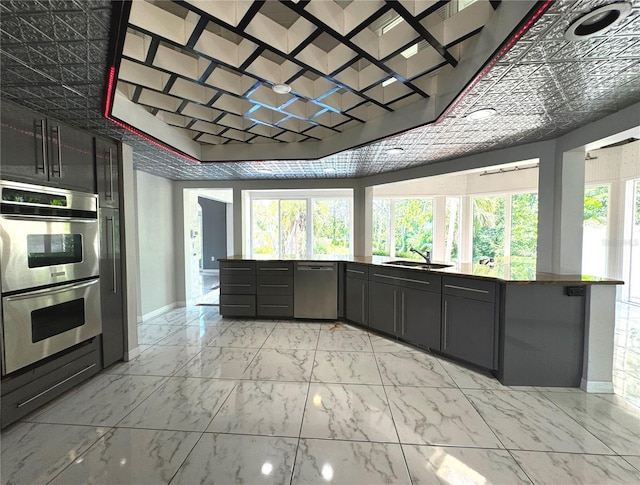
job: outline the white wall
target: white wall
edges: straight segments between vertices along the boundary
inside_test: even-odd
[[[140,309],[143,319],[150,314],[175,304],[177,300],[176,295],[176,282],[175,273],[176,259],[183,265],[184,259],[176,256],[174,239],[175,231],[173,201],[173,183],[169,180],[148,174],[140,171],[136,171],[137,208],[140,280]]]

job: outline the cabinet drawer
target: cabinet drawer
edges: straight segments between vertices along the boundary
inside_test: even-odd
[[[224,316],[256,316],[256,308],[255,295],[220,295],[220,314]]]
[[[259,273],[257,279],[257,295],[293,295],[293,276],[264,276]]]
[[[443,294],[478,300],[482,301],[495,302],[497,288],[497,282],[479,280],[479,279],[453,277],[449,276],[444,276],[442,287]]]
[[[262,262],[257,262],[256,264],[257,274],[266,276],[275,275],[286,276],[284,275],[293,276],[293,262],[269,261],[264,261]]]
[[[275,317],[273,316],[288,317],[293,317],[293,296],[257,296],[257,315],[262,316]]]
[[[440,293],[442,277],[438,274],[417,270],[396,269],[383,267],[372,267],[370,270],[370,280],[392,285]]]
[[[239,295],[246,294],[256,294],[256,282],[254,274],[220,274],[220,290],[221,294],[235,294]]]
[[[369,265],[360,264],[354,263],[346,263],[346,277],[351,278],[365,279],[365,280],[369,278]]]
[[[220,273],[221,275],[226,274],[255,274],[256,265],[255,261],[219,261]]]

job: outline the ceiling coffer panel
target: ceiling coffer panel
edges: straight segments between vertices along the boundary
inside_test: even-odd
[[[485,71],[438,121],[411,130],[425,119],[435,119],[439,111],[448,107],[477,65],[467,61],[477,56],[485,34],[508,36],[495,25],[493,7],[502,19],[515,17],[512,7],[523,2],[477,0],[458,13],[459,2],[349,0],[335,2],[339,9],[324,1],[298,2],[205,1],[173,2],[154,0],[153,4],[179,18],[183,27],[180,36],[195,25],[185,45],[140,28],[126,27],[127,11],[121,28],[111,29],[111,19],[120,20],[129,2],[49,0],[25,1],[0,1],[2,21],[0,32],[0,93],[5,108],[12,101],[96,135],[120,140],[132,147],[135,169],[173,180],[203,180],[325,178],[361,177],[432,163],[446,163],[448,159],[556,137],[640,102],[640,0],[627,0],[633,11],[606,31],[580,42],[568,42],[563,35],[574,20],[602,5],[625,0],[557,0]],[[219,160],[227,163],[195,163],[133,134],[104,116],[105,93],[117,86],[118,98],[144,113],[152,126],[164,124],[176,139],[187,139],[200,148],[205,160]],[[377,33],[390,20],[383,36],[399,27],[392,26],[396,3],[400,3],[421,25],[410,25],[422,37],[381,58],[352,41],[363,28]],[[349,67],[359,71],[371,64],[384,65],[392,71],[384,78],[419,88],[411,94],[390,102],[340,84],[335,76]],[[279,106],[264,106],[248,99],[259,86],[275,83],[274,73],[248,74],[243,71],[260,56],[281,66],[286,61],[296,69],[287,81],[293,90]],[[178,79],[205,86],[216,92],[206,104],[185,100],[173,111],[139,104],[144,90],[175,98],[169,91]],[[287,53],[243,32],[257,12],[287,29]],[[157,66],[155,57],[160,46],[202,60],[185,76]],[[245,100],[247,112],[233,116],[250,120],[253,124],[246,129],[220,124],[226,112],[213,105],[223,95]],[[328,76],[299,57],[308,44],[328,53]],[[482,30],[466,35],[455,26],[468,15],[474,22],[481,19]],[[497,114],[484,122],[470,121],[469,113],[490,106]],[[311,123],[299,132],[279,126],[291,118]],[[311,136],[310,129],[317,126],[337,129],[322,140]],[[110,67],[120,65],[120,76],[129,69],[127,78],[108,83]],[[367,143],[384,132],[380,126],[402,134]],[[109,55],[109,47],[118,31],[115,56]],[[220,39],[213,50],[205,41],[213,35]],[[246,141],[238,140],[237,130],[253,136]],[[135,65],[150,69],[151,76],[130,66]],[[320,13],[329,4],[332,14]],[[254,157],[257,161],[229,161]],[[354,142],[362,146],[349,149]]]
[[[111,92],[113,112],[125,113],[128,120],[141,119],[129,112],[144,109],[166,126],[154,134],[151,127],[162,127],[157,123],[131,127],[160,141],[167,128],[194,132],[193,139],[202,145],[200,162],[231,161],[249,157],[315,159],[431,123],[449,106],[514,32],[538,11],[542,1],[495,2],[478,0],[460,12],[442,12],[442,2],[432,2],[440,8],[425,8],[422,0],[395,2],[359,0],[350,3],[327,0],[269,2],[192,0],[185,2],[134,0],[122,18],[124,36],[114,63],[118,68],[116,88],[123,96]],[[241,143],[252,145],[235,150],[224,145]],[[286,144],[301,144],[294,150]],[[414,108],[420,102],[421,112]]]

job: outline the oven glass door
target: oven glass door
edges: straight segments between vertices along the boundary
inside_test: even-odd
[[[96,276],[99,274],[99,229],[97,219],[59,219],[45,220],[3,215],[1,221],[0,237],[2,241],[2,292],[6,293]]]
[[[101,325],[99,279],[90,280],[8,296],[2,298],[3,326],[3,368],[5,373],[13,372],[97,335],[102,331]]]

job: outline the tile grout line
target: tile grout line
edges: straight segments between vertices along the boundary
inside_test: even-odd
[[[300,449],[301,438],[307,404],[309,399],[310,390],[312,382],[316,359],[319,343],[321,333],[323,329],[320,328],[317,335],[316,346],[314,350],[313,357],[309,379],[307,385],[307,392],[303,406],[303,410],[299,430],[296,447],[291,468],[290,473],[289,485],[293,485],[293,479],[295,474],[296,468],[296,463]]]
[[[399,434],[389,397],[388,396],[386,387],[382,375],[375,350],[371,341],[371,335],[367,333],[378,372],[382,384],[382,388],[387,404],[396,435],[398,439],[398,443],[402,456],[405,466],[406,473],[410,483],[413,485],[413,480],[406,456],[402,441]]]

